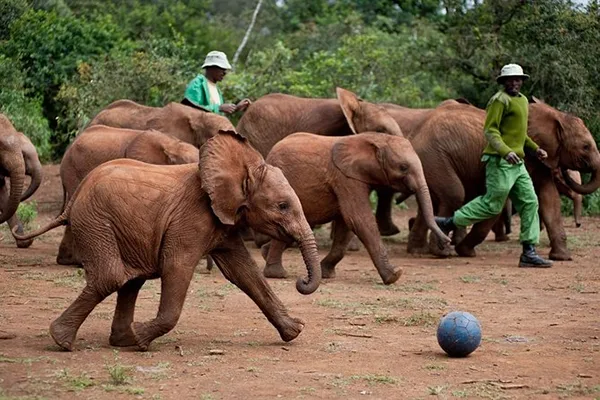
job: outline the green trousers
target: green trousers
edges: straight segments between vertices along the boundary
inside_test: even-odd
[[[484,155],[482,161],[486,162],[486,194],[473,199],[454,213],[454,225],[465,227],[481,221],[495,217],[501,213],[507,199],[511,199],[521,219],[520,236],[520,243],[539,244],[540,227],[538,211],[538,200],[530,177],[523,162],[512,165],[499,156]]]

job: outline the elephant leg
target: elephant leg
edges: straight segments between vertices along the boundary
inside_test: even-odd
[[[500,214],[497,217],[476,223],[471,229],[464,239],[460,243],[455,246],[455,250],[460,257],[476,257],[475,247],[484,241],[492,228],[500,219]]]
[[[22,223],[20,222],[15,213],[7,222],[10,228],[12,235],[14,227],[16,226],[17,228],[16,232],[21,235],[24,234]],[[27,240],[19,240],[15,238],[16,242],[18,248],[28,248],[33,243],[33,239]]]
[[[346,200],[340,203],[341,212],[345,223],[359,238],[367,250],[385,285],[395,283],[400,277],[402,273],[402,269],[392,267],[387,256],[387,251],[379,235],[377,223],[372,213],[367,191],[364,196],[356,193],[349,193],[343,196],[337,196]]]
[[[211,271],[213,268],[213,262],[212,258],[208,255],[206,257],[206,267],[207,271]]]
[[[348,228],[344,220],[340,218],[334,221],[336,222],[332,225],[333,229],[333,240],[331,248],[327,256],[321,261],[322,278],[335,278],[335,267],[344,256],[349,243],[354,238],[356,238]]]
[[[427,236],[428,228],[420,210],[417,210],[417,216],[413,220],[413,222],[409,232],[407,248],[407,252],[411,254],[425,254],[429,252],[427,245]],[[409,221],[409,225],[411,225],[410,220]]]
[[[115,291],[110,289],[110,285],[102,285],[102,288],[96,286],[100,285],[93,285],[88,283],[76,300],[55,320],[50,324],[50,333],[55,342],[61,347],[66,350],[71,351],[78,330],[81,325],[94,308],[109,295]]]
[[[117,298],[117,302],[113,319],[109,341],[110,345],[120,347],[133,346],[137,344],[131,328],[131,323],[133,322],[135,306],[139,291],[145,282],[145,279],[137,278],[129,281],[118,290]]]
[[[212,251],[211,255],[214,259],[216,264],[226,278],[250,297],[261,310],[268,320],[278,331],[282,340],[289,342],[298,336],[304,327],[304,322],[299,319],[290,317],[285,307],[273,291],[239,237],[230,237],[221,247]]]
[[[78,265],[82,263],[78,258],[75,244],[73,238],[72,230],[70,225],[66,225],[64,232],[63,237],[60,244],[58,253],[56,261],[58,265]]]
[[[282,264],[282,255],[285,250],[288,246],[285,242],[280,241],[272,239],[266,251],[267,251],[266,264],[263,270],[263,275],[268,278],[278,278],[282,279],[287,277],[287,273],[284,268]]]
[[[346,250],[349,251],[355,252],[360,250],[360,242],[358,238],[354,235],[351,235],[351,238],[348,243],[347,246]],[[334,239],[336,220],[335,220],[331,222],[330,239]]]
[[[567,237],[563,225],[562,217],[560,211],[561,205],[559,192],[554,182],[546,177],[546,179],[542,179],[538,189],[538,198],[541,215],[541,219],[546,227],[546,229],[550,242],[551,249],[549,257],[552,260],[568,261],[572,259],[570,252],[567,247]]]
[[[376,218],[379,231],[382,236],[391,236],[400,233],[399,228],[394,223],[392,219],[392,202],[394,193],[391,189],[383,188],[377,190],[377,201]]]
[[[455,245],[463,241],[467,234],[467,229],[464,227],[457,227],[452,234],[452,240],[451,245]]]

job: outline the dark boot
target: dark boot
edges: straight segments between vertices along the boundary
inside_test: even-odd
[[[454,223],[453,217],[435,217],[435,221],[438,226],[444,233],[444,234],[449,235],[449,233],[453,231],[457,228],[455,224]]]
[[[536,253],[535,246],[531,244],[527,243],[523,243],[523,251],[520,257],[519,267],[524,268],[550,268],[552,265],[552,261],[547,260],[543,258]]]

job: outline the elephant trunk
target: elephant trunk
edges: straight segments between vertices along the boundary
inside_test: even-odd
[[[23,190],[25,177],[25,166],[24,161],[20,153],[5,161],[5,168],[9,171],[10,183],[10,193],[8,201],[2,211],[2,215],[0,217],[0,224],[5,222],[13,216],[16,212],[20,202]]]
[[[305,223],[306,226],[303,231],[298,240],[300,250],[308,273],[307,277],[299,277],[296,283],[296,287],[299,293],[306,295],[310,294],[317,290],[321,281],[321,269],[319,257],[317,249],[316,240],[312,231],[308,225],[308,223]]]
[[[419,184],[419,186],[416,191],[416,196],[419,207],[424,218],[426,222],[427,227],[438,237],[441,242],[446,243],[450,243],[450,238],[442,232],[438,226],[435,221],[432,203],[427,184],[425,183],[423,178],[423,182]]]
[[[25,193],[21,196],[21,202],[27,199],[36,192],[40,185],[42,180],[42,166],[38,158],[36,158],[31,165],[27,165],[27,174],[31,176],[31,182]]]
[[[598,174],[598,165],[593,170],[591,178],[589,182],[585,184],[581,184],[577,183],[569,176],[568,171],[563,169],[562,173],[565,181],[568,186],[574,191],[579,194],[584,195],[590,194],[597,190],[600,186],[600,174]]]

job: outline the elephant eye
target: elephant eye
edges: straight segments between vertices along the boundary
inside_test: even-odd
[[[403,172],[407,172],[409,170],[409,166],[406,164],[401,164],[399,167],[400,171]]]
[[[285,211],[289,209],[289,204],[286,202],[282,202],[278,204],[278,207],[280,211]]]
[[[589,151],[591,147],[590,144],[585,144],[583,147],[583,148],[585,151]]]

